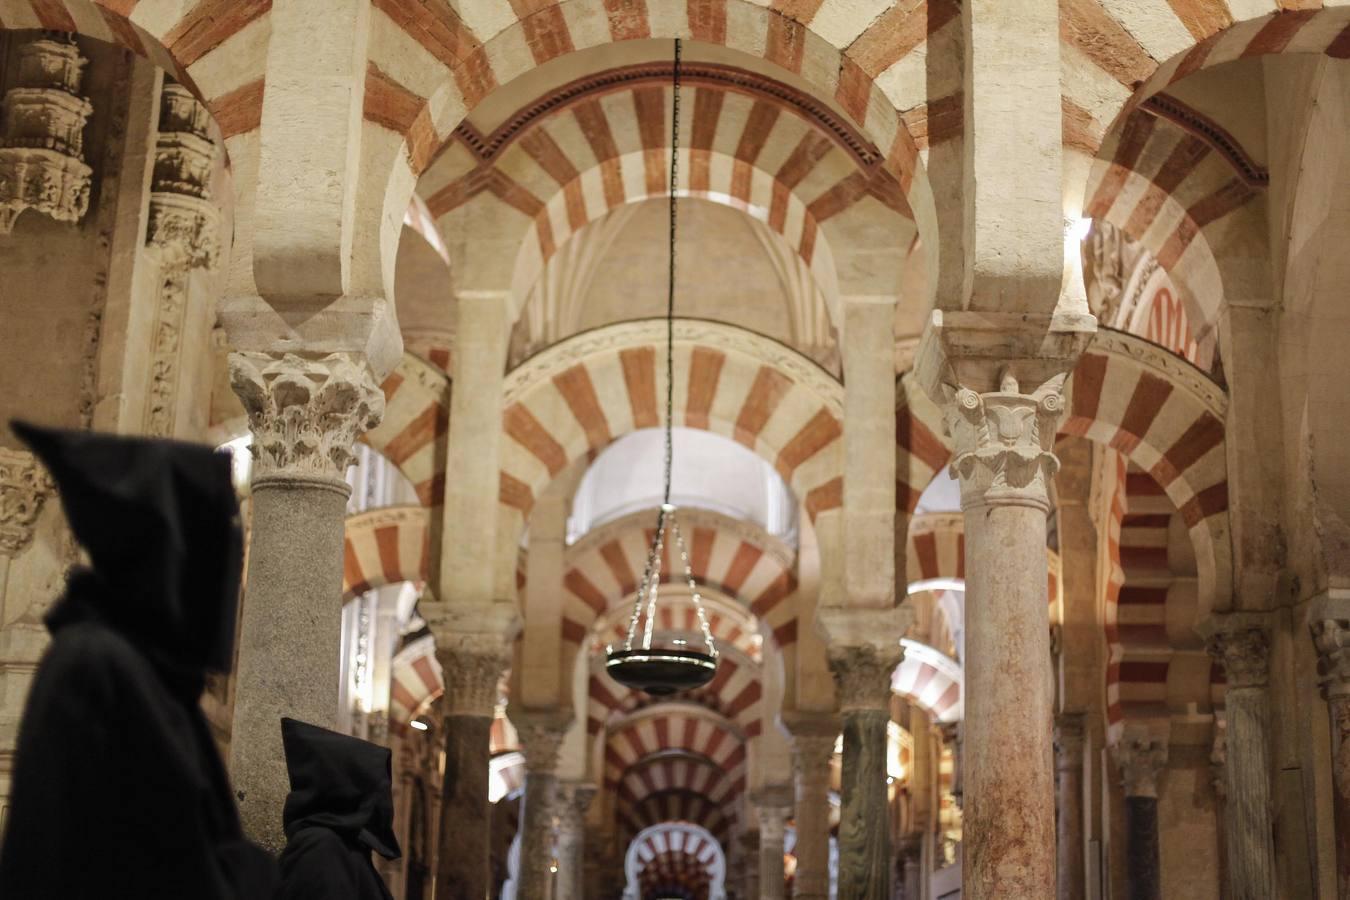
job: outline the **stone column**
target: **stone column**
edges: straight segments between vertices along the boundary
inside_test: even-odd
[[[1268,719],[1269,631],[1265,615],[1239,612],[1214,616],[1199,628],[1212,654],[1222,663],[1226,676],[1226,835],[1229,882],[1234,900],[1263,900],[1275,896],[1275,871],[1269,775]]]
[[[1227,761],[1226,738],[1226,723],[1220,713],[1216,713],[1214,720],[1214,731],[1210,757],[1210,777],[1215,796],[1216,837],[1217,837],[1219,865],[1219,897],[1229,897],[1230,868],[1227,858],[1226,824],[1227,820],[1227,794],[1226,779]]]
[[[1061,408],[1062,375],[1047,379],[1034,392],[1024,393],[1016,378],[1005,369],[997,390],[981,394],[965,386],[947,387],[946,422],[956,450],[952,467],[960,480],[965,525],[967,609],[966,636],[966,711],[963,732],[965,806],[963,884],[969,900],[1044,900],[1055,892],[1055,826],[1051,729],[1052,707],[1050,633],[1047,599],[1047,486],[1058,465],[1051,449]]]
[[[829,900],[829,802],[830,766],[840,729],[837,716],[818,713],[790,713],[784,715],[784,722],[791,734],[794,770],[796,840],[795,851],[797,863],[793,894],[794,900]]]
[[[849,609],[824,606],[817,611],[817,622],[828,640],[828,657],[841,714],[843,737],[838,895],[859,900],[890,900],[892,858],[886,763],[892,674],[904,656],[900,641],[912,615],[908,607],[888,609]]]
[[[1338,898],[1350,898],[1350,620],[1326,618],[1313,621],[1311,628],[1314,643],[1318,653],[1318,666],[1323,696],[1326,702],[1330,719],[1331,755],[1334,790],[1333,804],[1335,820]]]
[[[1057,900],[1086,900],[1086,887],[1083,808],[1083,756],[1085,732],[1084,716],[1080,713],[1066,713],[1056,717],[1054,738],[1056,773],[1057,807]]]
[[[1167,747],[1166,742],[1143,734],[1133,734],[1128,730],[1113,750],[1121,772],[1125,801],[1127,900],[1162,900],[1161,887],[1158,812],[1158,782],[1166,767]]]
[[[486,897],[490,884],[489,874],[491,818],[488,790],[491,724],[499,696],[499,684],[511,658],[511,639],[503,635],[459,633],[446,630],[440,621],[429,619],[437,646],[436,655],[444,673],[445,693],[439,701],[445,738],[445,759],[442,780],[436,861],[435,900]]]
[[[231,773],[245,829],[252,838],[274,851],[283,848],[282,809],[289,788],[280,735],[280,717],[288,716],[329,728],[335,724],[338,707],[344,517],[349,488],[343,475],[354,460],[351,447],[359,435],[379,424],[385,400],[365,360],[352,353],[334,353],[315,359],[288,353],[232,352],[229,365],[231,384],[247,412],[253,438],[252,515],[247,584],[241,618],[231,756]]]
[[[597,792],[597,786],[585,783],[569,782],[558,785],[558,872],[553,900],[580,900],[584,897],[586,813]]]
[[[741,833],[739,840],[740,873],[741,897],[745,900],[757,900],[760,895],[759,865],[760,861],[760,838],[757,830],[748,830]],[[735,881],[735,875],[729,873],[728,882]]]
[[[785,875],[784,864],[786,825],[792,809],[793,790],[788,784],[762,786],[751,793],[751,801],[757,809],[759,829],[759,868],[760,900],[782,900],[785,896]]]
[[[557,799],[557,767],[559,751],[571,720],[570,711],[549,710],[515,712],[511,713],[526,761],[525,791],[521,821],[521,849],[518,896],[522,898],[548,898],[553,856],[553,833]]]

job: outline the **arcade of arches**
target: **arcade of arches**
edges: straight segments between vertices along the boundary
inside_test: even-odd
[[[400,860],[380,865],[400,900],[519,898],[975,898],[1350,898],[1350,397],[1343,370],[1350,320],[1350,4],[1332,0],[0,0],[0,419],[188,438],[233,452],[250,537],[236,667],[203,697],[253,837],[277,847],[286,779],[276,721],[285,714],[343,729],[394,748]],[[656,517],[663,404],[667,203],[680,213],[674,353],[675,493],[721,664],[706,688],[661,699],[623,689],[604,674],[604,648],[622,635]],[[46,475],[6,428],[0,430],[0,801],[8,791],[15,727],[46,635],[40,621],[77,554]],[[677,199],[668,199],[673,45],[685,47]],[[664,632],[698,634],[690,593],[671,584],[659,617]]]

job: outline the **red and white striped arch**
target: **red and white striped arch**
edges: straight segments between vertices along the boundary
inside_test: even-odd
[[[743,444],[773,464],[811,516],[842,503],[842,385],[827,372],[789,347],[732,325],[680,319],[674,327],[675,425],[712,431]],[[502,530],[504,539],[514,543],[537,496],[569,463],[600,450],[627,432],[660,424],[659,396],[664,396],[664,320],[645,320],[617,324],[572,336],[529,359],[508,375],[505,383],[500,497],[505,521],[516,525]]]
[[[718,647],[733,647],[753,662],[758,663],[763,659],[763,648],[756,622],[748,613],[733,606],[733,601],[723,599],[718,595],[704,592],[701,598],[704,615]],[[697,612],[685,586],[677,585],[661,592],[656,617],[655,633],[673,635],[702,642],[702,634]],[[590,653],[599,653],[609,646],[617,646],[625,642],[631,618],[632,603],[625,603],[615,607],[599,622],[587,648]],[[640,619],[639,629],[645,624],[645,619]],[[570,642],[565,632],[562,640]]]
[[[1151,476],[1162,487],[1183,518],[1195,547],[1201,611],[1206,612],[1231,591],[1232,579],[1225,444],[1226,393],[1205,374],[1170,352],[1134,336],[1103,328],[1067,382],[1067,414],[1061,425],[1061,433],[1083,436],[1116,449]]]
[[[680,695],[680,701],[705,709],[730,722],[734,722],[747,739],[757,737],[762,733],[764,713],[764,692],[761,667],[734,648],[724,648],[719,658],[717,673],[707,685]],[[661,703],[648,695],[619,685],[603,673],[603,657],[597,654],[594,658],[587,688],[587,733],[594,736],[609,724],[629,714]]]
[[[1142,320],[1129,330],[1172,351],[1183,358],[1204,368],[1209,368],[1199,361],[1200,348],[1191,328],[1184,305],[1168,286],[1162,286],[1146,300],[1141,312]]]
[[[896,500],[898,512],[913,514],[924,491],[932,481],[950,462],[952,451],[941,411],[919,384],[912,371],[898,378],[896,393]]]
[[[894,289],[914,228],[908,206],[897,182],[877,164],[880,152],[830,107],[785,84],[730,66],[694,62],[685,66],[679,190],[733,206],[762,220],[800,255],[828,299],[838,294],[837,274],[842,272],[845,294],[873,294]],[[458,128],[449,148],[419,180],[419,190],[448,235],[470,234],[484,211],[470,199],[483,195],[513,211],[499,219],[516,224],[521,250],[512,267],[515,298],[522,301],[552,254],[584,226],[621,205],[668,194],[672,68],[665,61],[597,72],[561,87],[551,97],[528,104],[487,136],[465,123]],[[849,263],[855,253],[867,257],[867,266]]]
[[[925,582],[964,582],[964,561],[965,547],[963,514],[942,512],[916,515],[909,520],[906,560],[908,585],[922,587]],[[1061,582],[1062,562],[1057,551],[1047,548],[1048,588],[1047,592],[1049,605],[1057,608],[1061,598]]]
[[[605,736],[603,750],[604,785],[608,789],[615,789],[632,766],[652,755],[672,751],[680,751],[708,759],[725,774],[731,783],[744,783],[746,778],[746,735],[728,720],[701,707],[685,703],[667,701],[656,706],[639,711],[620,721]]]
[[[343,602],[371,590],[405,581],[424,583],[427,579],[428,539],[428,518],[426,509],[419,506],[393,506],[373,509],[347,517],[345,525],[343,579]]]
[[[413,486],[422,504],[427,507],[439,508],[443,504],[446,450],[448,437],[450,381],[444,371],[412,353],[405,353],[398,367],[387,377],[382,386],[386,401],[385,414],[379,425],[360,438],[396,466]]]
[[[892,691],[912,700],[928,711],[940,722],[953,722],[963,719],[963,673],[959,663],[929,645],[906,639],[901,641],[905,649],[905,656],[892,675]]]
[[[682,752],[666,752],[639,761],[627,770],[616,786],[616,815],[621,831],[626,835],[634,835],[653,825],[666,821],[684,821],[701,826],[722,840],[735,830],[737,819],[737,801],[745,789],[744,776],[736,780],[706,757]]]
[[[428,708],[443,692],[443,679],[441,667],[435,656],[435,645],[432,637],[427,635],[408,644],[397,653],[392,662],[392,681],[389,715],[391,726],[399,730]]]
[[[758,619],[780,648],[795,643],[797,635],[797,611],[793,598],[796,587],[793,551],[784,543],[755,525],[710,511],[688,508],[680,511],[680,526],[689,551],[691,571],[698,583],[732,599]],[[620,607],[627,608],[638,587],[645,566],[656,516],[654,511],[642,511],[597,527],[567,549],[561,634],[565,642],[581,645],[597,618]],[[751,635],[736,623],[728,623],[745,636],[731,635],[731,640],[753,657],[759,652],[747,644]],[[662,567],[663,581],[671,581],[669,551]],[[692,615],[691,606],[670,607],[671,614]],[[626,628],[627,618],[620,615],[614,624]],[[683,571],[678,571],[675,580],[683,580]],[[602,642],[610,635],[599,635]]]
[[[626,853],[625,872],[631,886],[636,887],[642,897],[680,896],[695,900],[713,900],[711,891],[720,890],[726,879],[725,854],[715,835],[694,824],[673,819],[648,827],[634,838]]]
[[[1157,97],[1132,112],[1105,140],[1091,170],[1084,215],[1119,227],[1131,241],[1137,241],[1151,253],[1179,289],[1195,339],[1205,340],[1217,325],[1218,310],[1224,295],[1222,277],[1209,238],[1222,233],[1235,220],[1230,217],[1263,193],[1269,177],[1221,127],[1169,97]]]

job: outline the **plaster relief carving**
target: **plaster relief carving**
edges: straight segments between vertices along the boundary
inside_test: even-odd
[[[30,208],[61,222],[78,222],[88,210],[92,170],[83,159],[83,130],[93,110],[92,104],[78,93],[83,67],[88,63],[72,40],[45,36],[21,46],[18,51],[17,85],[5,93],[3,104],[4,133],[0,137],[0,234],[10,233],[18,216]]]
[[[12,558],[25,550],[32,540],[36,522],[46,499],[53,492],[53,486],[45,471],[30,452],[0,448],[0,552]]]
[[[384,413],[384,397],[365,362],[351,353],[335,353],[313,359],[289,353],[235,352],[229,356],[231,385],[247,411],[253,436],[254,485],[276,479],[302,479],[327,481],[345,488],[345,471],[354,462],[353,445],[359,435],[377,426]]]

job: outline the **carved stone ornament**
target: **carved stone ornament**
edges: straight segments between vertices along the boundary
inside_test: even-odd
[[[898,643],[891,649],[869,645],[830,647],[828,653],[829,666],[834,679],[839,707],[843,711],[861,709],[888,710],[892,691],[892,674],[904,657],[904,649]]]
[[[0,134],[0,234],[10,233],[18,216],[30,208],[61,222],[78,222],[88,210],[92,171],[83,158],[83,130],[93,109],[89,101],[78,94],[82,69],[88,63],[72,40],[44,37],[20,46],[16,86],[6,92],[3,101],[4,134]]]
[[[509,715],[519,737],[521,749],[525,757],[527,773],[553,773],[557,767],[559,752],[572,721],[571,710],[550,709],[540,710],[512,711]]]
[[[789,732],[796,775],[807,784],[828,782],[835,747],[841,728],[838,718],[831,714],[788,712],[783,715],[783,723]]]
[[[182,85],[166,79],[161,92],[160,117],[151,190],[147,244],[161,250],[165,265],[198,268],[215,267],[219,251],[219,215],[216,205],[211,202],[211,180],[214,171],[217,149],[209,133],[209,115],[205,107]]]
[[[346,489],[345,472],[354,461],[353,444],[359,435],[379,425],[384,411],[384,396],[365,362],[351,353],[335,353],[314,359],[288,353],[234,352],[228,357],[231,385],[247,411],[253,436],[254,486],[273,480],[303,480],[326,481]]]
[[[949,389],[950,401],[945,407],[945,419],[955,450],[951,471],[961,482],[963,508],[1001,504],[1034,505],[1049,511],[1047,484],[1058,469],[1058,460],[1051,451],[1063,405],[1062,390],[1064,375],[1055,376],[1030,394],[1021,393],[1016,379],[1005,372],[1000,391],[982,394],[965,387]]]
[[[184,194],[158,192],[151,195],[146,244],[161,249],[165,266],[204,269],[214,268],[218,260],[220,247],[218,210],[211,201]]]
[[[1325,699],[1350,699],[1350,621],[1339,619],[1322,619],[1311,623],[1311,633],[1318,655],[1318,670],[1323,693]]]
[[[1127,735],[1113,749],[1122,774],[1125,797],[1157,798],[1158,780],[1166,768],[1168,751],[1166,741],[1145,735]]]
[[[0,552],[12,558],[22,552],[31,542],[36,521],[46,499],[54,489],[48,475],[30,452],[0,448]]]
[[[1204,629],[1208,652],[1223,665],[1229,690],[1265,687],[1269,678],[1269,637],[1267,627],[1248,616],[1238,613],[1213,618]]]

